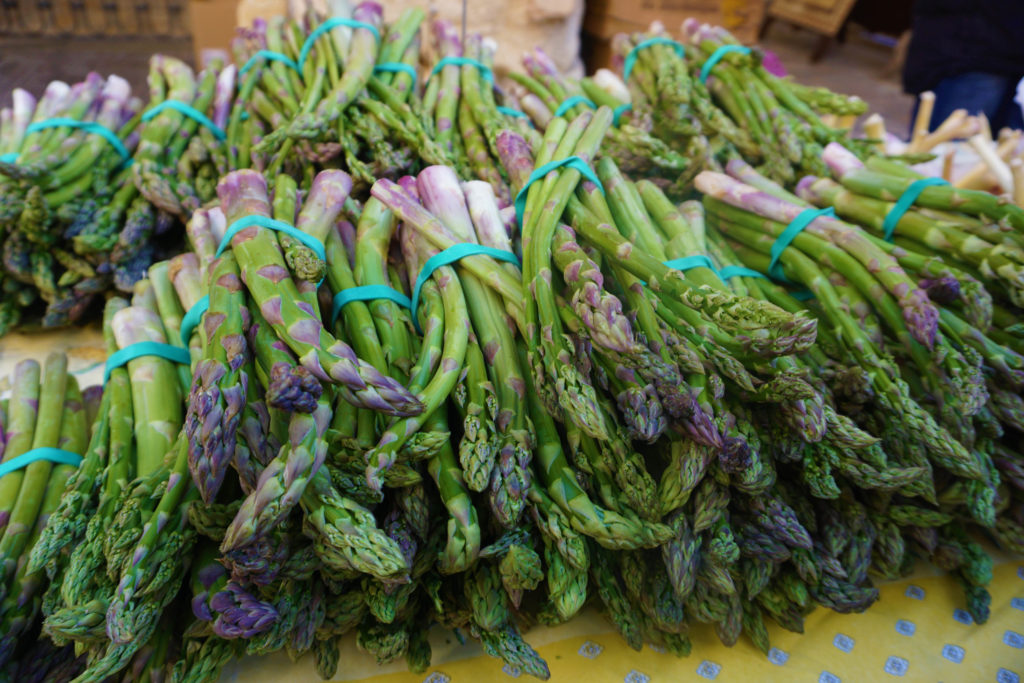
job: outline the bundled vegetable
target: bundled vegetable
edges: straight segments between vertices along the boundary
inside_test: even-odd
[[[458,629],[514,670],[547,679],[550,669],[523,636],[529,625],[567,622],[592,598],[632,648],[649,644],[685,657],[692,624],[709,624],[727,646],[745,635],[767,654],[769,621],[799,633],[813,608],[861,612],[879,597],[874,579],[903,577],[921,557],[952,573],[976,622],[987,619],[991,560],[972,534],[981,528],[1007,552],[1024,554],[1024,466],[1014,437],[1023,430],[1022,209],[995,195],[938,185],[819,118],[858,114],[861,102],[776,78],[723,30],[687,22],[685,47],[655,25],[648,33],[616,38],[624,78],[569,79],[536,50],[509,91],[493,84],[493,44],[437,20],[430,27],[436,62],[420,71],[421,11],[409,10],[387,25],[377,3],[330,3],[330,15],[256,22],[234,41],[235,65],[194,73],[176,59],[153,57],[147,112],[120,102],[113,80],[81,102],[58,87],[34,109],[43,117],[59,106],[82,121],[116,112],[135,160],[110,179],[99,144],[78,173],[108,180],[107,195],[76,190],[75,211],[99,196],[125,223],[89,219],[99,277],[134,294],[106,300],[104,330],[110,364],[90,432],[84,402],[60,357],[19,366],[5,416],[3,467],[32,449],[59,448],[82,456],[80,464],[40,460],[0,476],[0,664],[11,677],[214,681],[232,658],[284,650],[295,660],[311,652],[320,676],[334,677],[344,635],[383,664],[403,657],[414,672],[430,667],[429,626]],[[43,245],[17,231],[41,184],[73,185],[51,156],[75,137],[22,137],[34,106],[19,93],[0,140],[19,151],[0,190],[26,195],[7,242]],[[157,263],[150,236],[183,222],[188,248]]]

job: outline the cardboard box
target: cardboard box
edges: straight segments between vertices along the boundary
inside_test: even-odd
[[[584,20],[584,31],[597,38],[607,39],[620,32],[634,32],[645,31],[653,21],[661,21],[670,33],[678,36],[682,22],[689,17],[725,27],[740,41],[746,43],[755,43],[765,12],[765,0],[588,0]]]
[[[191,0],[188,4],[189,22],[196,59],[196,66],[201,67],[214,54],[229,55],[230,42],[235,35],[237,0]]]

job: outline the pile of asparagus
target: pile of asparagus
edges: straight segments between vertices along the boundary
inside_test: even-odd
[[[419,71],[422,13],[412,10],[385,27],[379,5],[332,6],[330,16],[256,23],[235,41],[235,65],[195,74],[161,56],[151,61],[150,104],[121,128],[135,162],[106,176],[105,208],[149,213],[148,227],[93,222],[83,234],[106,236],[95,271],[133,295],[107,299],[103,323],[110,364],[102,390],[80,395],[61,358],[19,366],[5,414],[2,468],[32,448],[58,447],[84,456],[78,467],[42,460],[0,476],[0,557],[6,572],[0,597],[0,667],[18,680],[215,680],[231,658],[284,650],[295,659],[311,652],[324,679],[339,668],[338,639],[348,633],[381,663],[403,658],[414,672],[430,667],[429,626],[439,622],[520,672],[546,679],[547,665],[522,637],[527,627],[570,620],[588,602],[604,612],[633,648],[647,643],[686,656],[691,625],[710,624],[726,645],[745,635],[767,653],[769,620],[798,632],[813,608],[860,612],[878,599],[873,580],[905,576],[921,558],[953,573],[977,622],[987,619],[991,561],[977,534],[1024,555],[1024,461],[1013,441],[1024,428],[1024,337],[1021,330],[1024,211],[993,194],[929,186],[889,233],[886,216],[917,176],[821,121],[817,114],[850,115],[860,103],[769,76],[753,54],[732,51],[711,68],[706,89],[699,74],[729,35],[688,22],[684,51],[658,29],[616,41],[629,60],[628,89],[565,78],[541,52],[528,54],[516,91],[490,87],[492,45],[475,35],[460,42],[450,24],[433,23],[434,68]],[[22,147],[3,191],[33,193],[52,172]],[[148,234],[183,221],[186,251],[154,264]],[[811,206],[833,207],[790,240],[788,225]],[[84,215],[93,198],[81,189],[68,204]]]

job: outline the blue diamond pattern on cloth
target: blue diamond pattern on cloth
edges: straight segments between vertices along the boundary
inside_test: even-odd
[[[578,650],[578,654],[589,659],[594,659],[603,652],[603,646],[590,640],[584,642]]]
[[[1022,579],[1024,579],[1024,566],[1019,566],[1017,570],[1017,576]]]
[[[907,636],[913,636],[916,631],[916,626],[914,623],[907,620],[900,619],[896,623],[895,630],[902,635]]]
[[[767,657],[769,661],[778,666],[784,665],[789,660],[789,654],[784,651],[774,647],[769,650]]]
[[[925,597],[925,593],[924,589],[918,586],[914,585],[910,585],[906,588],[905,595],[908,597],[918,600],[923,600]]]
[[[516,666],[507,663],[502,667],[502,671],[507,675],[514,678],[517,678],[521,676],[521,669],[517,666]]]
[[[449,676],[441,672],[433,672],[427,677],[423,681],[423,683],[450,683],[451,679]]]
[[[1015,598],[1017,597],[1011,599],[1011,607],[1020,610],[1024,610],[1024,598]]]
[[[836,648],[844,652],[848,653],[853,649],[855,642],[853,638],[845,634],[839,633],[834,637],[833,644]]]
[[[958,663],[962,662],[965,652],[963,648],[959,646],[950,644],[946,644],[942,650],[942,656],[951,662]]]
[[[827,671],[822,671],[818,679],[818,683],[841,683],[841,679],[837,676]]]
[[[1024,649],[1024,635],[1009,630],[1004,633],[1003,642],[1012,647],[1019,649]]]
[[[650,683],[650,676],[636,670],[632,670],[624,677],[624,683]]]
[[[1020,677],[1014,672],[1004,668],[1002,668],[997,672],[996,679],[997,683],[1020,683]]]
[[[721,665],[707,660],[703,660],[695,672],[702,677],[711,680],[715,679],[721,671]]]
[[[909,661],[903,658],[896,656],[890,656],[885,663],[884,667],[884,671],[892,675],[901,677],[905,675],[909,668]]]
[[[953,613],[953,619],[962,624],[969,625],[973,624],[973,619],[970,614],[966,611],[962,609],[955,609]]]

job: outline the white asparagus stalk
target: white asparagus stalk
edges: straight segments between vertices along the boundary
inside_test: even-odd
[[[982,111],[976,117],[980,125],[980,129],[979,134],[984,136],[988,140],[992,140],[994,136],[993,136],[988,118]]]
[[[867,137],[879,141],[874,145],[880,152],[885,153],[886,149],[885,142],[887,135],[887,131],[883,117],[877,113],[873,113],[864,121],[864,131]]]
[[[1013,178],[1009,166],[998,156],[997,151],[990,137],[982,133],[970,137],[968,141],[991,171],[1002,192],[1007,193],[1013,191]]]
[[[1014,158],[1009,164],[1013,179],[1013,201],[1019,206],[1024,207],[1024,161],[1020,158]]]
[[[954,186],[966,189],[976,189],[980,190],[989,188],[995,183],[990,177],[989,166],[983,161],[981,161],[970,170],[954,182]],[[996,152],[1001,160],[1008,161],[1014,153],[1021,135],[1021,131],[1013,131],[1015,132],[1000,142]]]
[[[933,91],[926,91],[920,94],[917,113],[911,135],[911,141],[907,152],[917,153],[919,143],[927,134],[934,109],[935,95]]]
[[[980,122],[977,118],[969,117],[965,109],[957,109],[934,131],[926,135],[921,139],[919,152],[929,151],[939,144],[960,138],[968,138],[980,132],[981,126]]]
[[[953,163],[956,151],[956,147],[951,145],[944,154],[943,157],[942,178],[948,182],[952,181]]]

